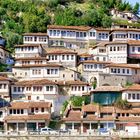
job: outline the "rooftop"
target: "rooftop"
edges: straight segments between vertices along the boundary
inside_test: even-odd
[[[14,85],[21,86],[27,86],[40,85],[56,85],[56,83],[50,80],[46,79],[42,79],[38,80],[31,80],[23,81],[25,80],[16,82],[15,81]]]
[[[17,101],[13,102],[12,101],[8,108],[11,109],[26,109],[39,107],[40,108],[44,107],[45,108],[51,108],[51,105],[53,105],[49,102],[44,102],[46,101],[42,102],[44,101],[40,102],[42,101],[37,102],[33,101],[29,102]]]

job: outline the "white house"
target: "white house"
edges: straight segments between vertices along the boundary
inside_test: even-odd
[[[51,103],[49,102],[39,102],[31,101],[33,102],[21,101],[13,101],[15,102],[11,102],[10,106],[7,109],[7,114],[4,119],[5,121],[4,125],[7,133],[12,133],[13,131],[22,133],[23,132],[32,131],[48,125],[50,120],[51,112]]]
[[[26,44],[41,44],[45,47],[48,47],[49,38],[47,34],[48,33],[24,33],[23,36],[23,43]]]
[[[31,57],[38,57],[42,55],[43,53],[43,49],[41,44],[23,44],[21,45],[15,45],[15,58]]]
[[[10,88],[11,80],[10,79],[6,77],[0,76],[0,98],[4,99],[5,100],[10,101]]]
[[[48,62],[53,62],[58,63],[66,67],[71,67],[75,69],[76,69],[77,63],[77,52],[73,51],[69,49],[64,49],[56,48],[52,49],[54,48],[47,48],[46,51],[46,56],[48,60]]]
[[[136,40],[137,41],[133,40],[130,40],[128,41],[129,47],[128,57],[132,59],[138,59],[139,61],[140,57],[140,41]]]
[[[124,41],[120,42],[122,41],[115,41],[107,43],[106,42],[105,46],[107,53],[108,60],[109,62],[118,63],[127,63],[128,51],[127,42],[122,42]]]
[[[129,102],[140,102],[140,85],[139,84],[135,84],[130,86],[129,87],[124,89],[122,92],[122,98],[123,100],[127,100]]]
[[[112,63],[107,65],[106,66],[106,73],[108,73],[112,75],[112,74],[117,75],[129,75],[127,76],[132,75],[139,75],[140,73],[140,66],[137,64],[118,64]]]

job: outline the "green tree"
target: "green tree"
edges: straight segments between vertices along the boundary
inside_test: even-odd
[[[139,6],[140,6],[138,2],[137,1],[133,8],[133,13],[138,14],[139,12]]]

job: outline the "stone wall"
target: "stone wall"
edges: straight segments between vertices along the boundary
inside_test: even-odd
[[[119,140],[119,138],[115,139],[117,138],[106,137],[108,136],[101,136],[103,137],[99,136],[43,136],[38,135],[34,136],[0,136],[0,140],[57,140],[55,139],[60,140]]]

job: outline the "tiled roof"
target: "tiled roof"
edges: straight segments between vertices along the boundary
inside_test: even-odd
[[[92,57],[94,55],[86,53],[83,53],[78,55],[81,57]]]
[[[107,67],[111,67],[124,68],[129,68],[136,69],[140,69],[140,66],[136,65],[138,64],[118,64],[112,63],[105,66]]]
[[[70,110],[68,113],[67,117],[65,118],[63,118],[63,120],[68,121],[80,121],[81,119],[81,111],[80,110],[76,111]]]
[[[83,118],[81,119],[84,121],[98,121],[98,117],[93,114],[88,114]]]
[[[15,47],[39,47],[41,45],[39,44],[18,44],[20,45],[15,45]]]
[[[105,116],[107,117],[99,118],[97,119],[100,121],[114,121],[115,119],[115,117],[111,116]]]
[[[13,68],[24,68],[37,67],[59,67],[63,66],[55,63],[49,63],[47,64],[31,64],[18,66],[13,66]]]
[[[72,80],[70,81],[58,81],[57,84],[60,85],[88,85],[88,83],[78,80]]]
[[[123,88],[120,86],[100,86],[98,87],[92,91],[91,92],[91,93],[98,92],[111,91],[115,91],[119,92],[122,91]]]
[[[81,62],[82,63],[88,63],[101,64],[110,64],[111,62],[102,61],[90,60],[86,60]]]
[[[0,81],[10,81],[10,79],[6,77],[2,76],[0,76]]]
[[[104,45],[106,46],[107,45],[111,45],[122,44],[126,44],[127,46],[127,41],[111,41],[113,42],[109,42]]]
[[[14,60],[47,60],[47,58],[45,57],[25,57],[21,58],[17,58]]]
[[[124,89],[123,91],[140,91],[140,84],[136,84],[132,85]]]
[[[34,107],[42,108],[42,107],[46,108],[50,108],[51,107],[51,103],[49,102],[44,102],[46,101],[42,102],[35,102],[33,101],[29,102],[17,101],[15,102],[11,102],[11,103],[8,108],[12,109],[10,108],[15,109],[28,109]]]
[[[140,32],[140,29],[130,28],[115,28],[111,30],[114,31],[124,31],[128,32],[129,31]]]
[[[100,31],[111,31],[111,29],[109,28],[95,28],[95,30]]]
[[[100,112],[103,113],[111,113],[115,112],[115,110],[113,106],[104,106],[100,107]]]
[[[16,82],[15,81],[14,85],[21,86],[27,86],[40,85],[56,85],[56,83],[50,80],[46,79],[42,79],[38,80],[31,80],[23,81],[25,80]]]
[[[48,54],[77,54],[77,52],[70,49],[64,48],[54,47],[56,48],[46,48],[47,55]]]
[[[94,112],[98,111],[99,106],[94,104],[90,104],[82,106],[82,111],[87,112]]]
[[[47,33],[43,33],[39,32],[37,33],[25,33],[22,35],[27,36],[48,36]]]
[[[47,28],[50,29],[60,29],[73,30],[83,31],[87,31],[91,29],[93,27],[85,26],[69,26],[55,25],[48,25]]]
[[[21,121],[32,120],[50,120],[50,114],[37,114],[33,115],[17,115],[13,116],[15,115],[6,116],[4,119],[4,120],[9,121],[16,121],[23,120]]]
[[[118,119],[116,120],[123,122],[128,122],[126,121],[135,122],[140,122],[140,117],[138,116],[132,116],[134,117],[129,116],[127,117],[118,117]]]
[[[140,41],[138,40],[128,40],[128,44],[134,46],[132,45],[136,45],[140,46]]]

